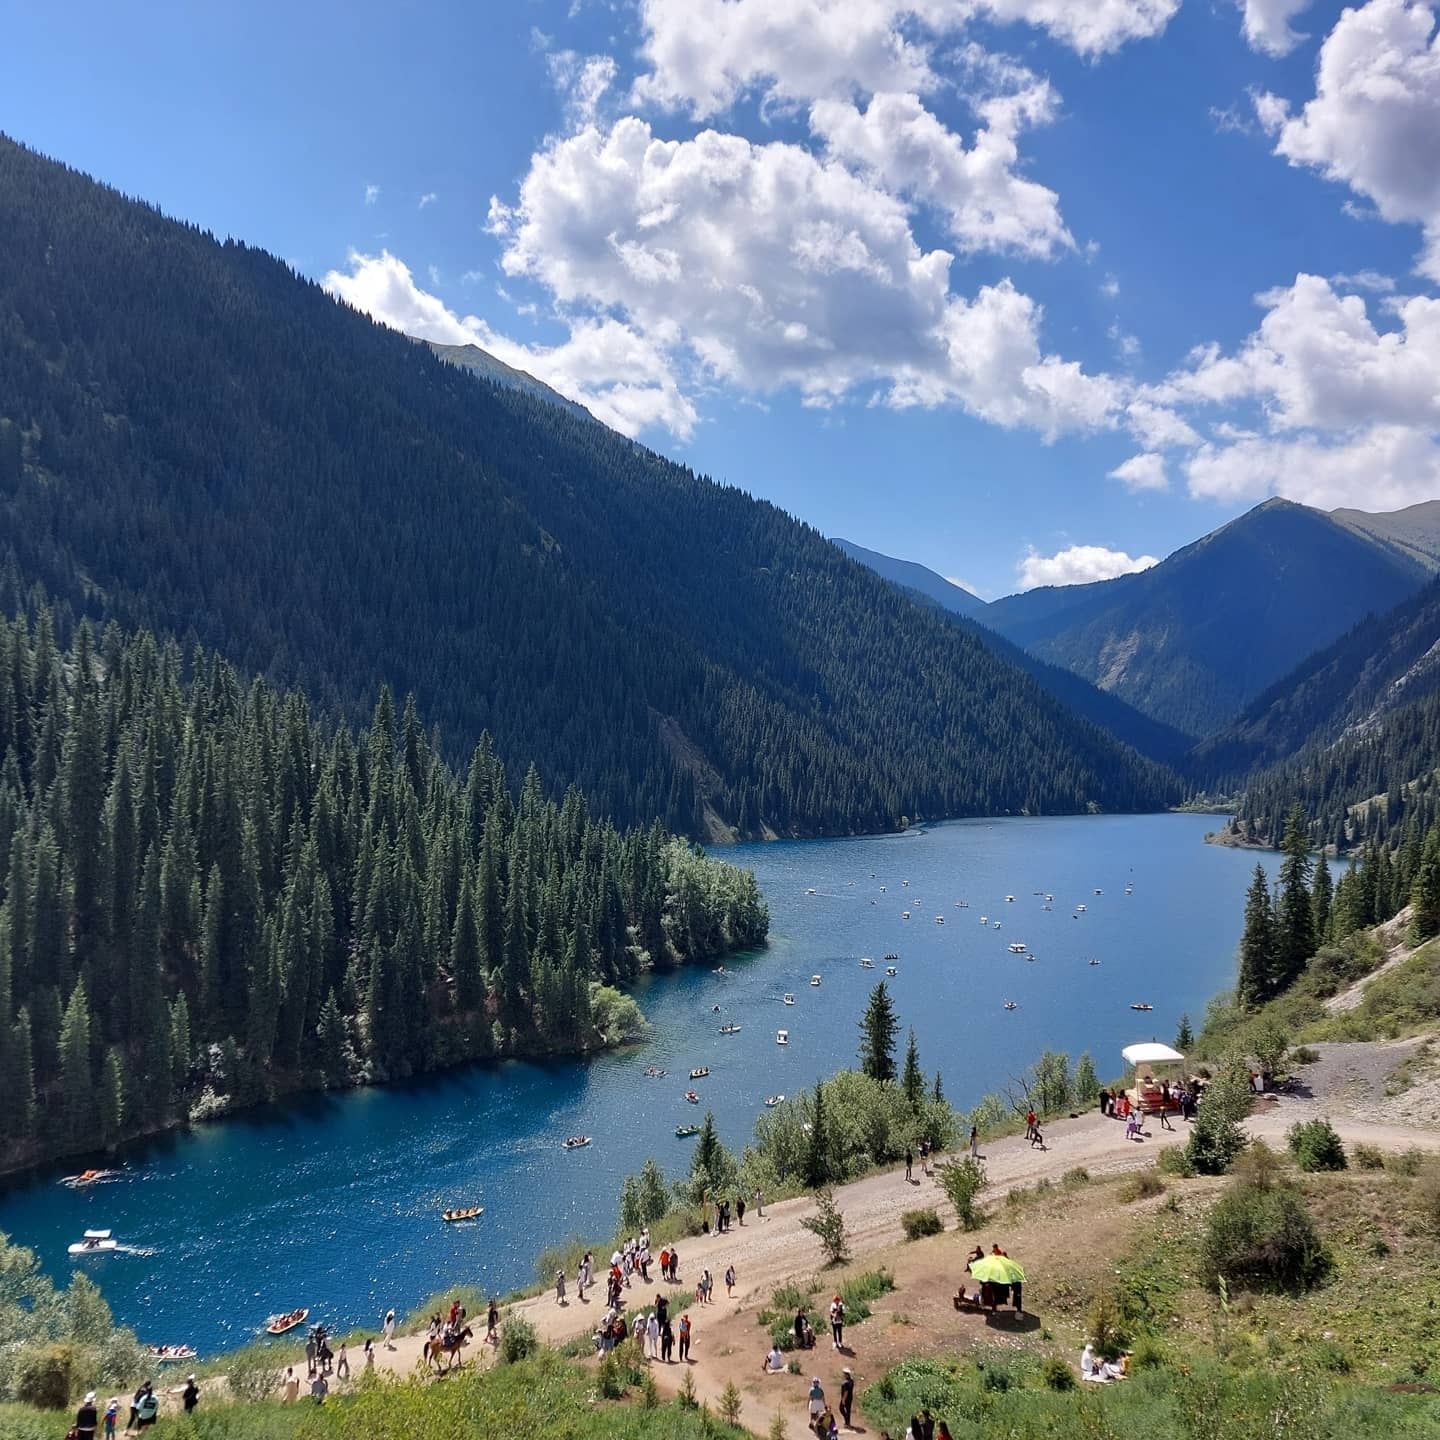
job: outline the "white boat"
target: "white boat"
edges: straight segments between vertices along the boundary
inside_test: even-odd
[[[1044,897],[1047,903],[1053,903],[1054,897],[1052,893],[1046,893]]]
[[[1103,892],[1100,888],[1096,888],[1093,893],[1097,896],[1101,896]]]
[[[795,996],[791,993],[786,993],[783,997],[783,1003],[788,1006],[793,1006],[795,1003]]]
[[[997,930],[1001,928],[1001,922],[995,921],[993,924],[993,928]]]
[[[85,1230],[82,1241],[70,1244],[67,1252],[72,1256],[81,1256],[112,1252],[118,1248],[118,1242],[113,1238],[111,1230]]]
[[[592,1137],[584,1135],[568,1137],[563,1143],[563,1149],[572,1150],[587,1147],[592,1143]]]
[[[902,912],[902,919],[908,921],[911,917],[911,913],[908,909]]]
[[[880,893],[886,893],[887,886],[883,885],[879,887]]]
[[[779,1045],[789,1045],[789,1037],[788,1030],[784,1029],[777,1030],[776,1043]]]
[[[822,984],[821,976],[817,974],[813,974],[810,980],[810,985],[813,987],[818,987]]]
[[[1076,906],[1076,913],[1085,913],[1087,908],[1083,903]]]
[[[814,896],[818,893],[815,888],[808,888],[805,893],[809,896]]]
[[[893,977],[897,976],[898,972],[897,968],[893,966],[888,966],[886,969],[886,975],[893,978]]]
[[[784,1094],[778,1094],[767,1097],[764,1102],[765,1106],[769,1108],[773,1108],[783,1103],[785,1099]]]
[[[988,916],[982,915],[979,922],[983,926],[988,926]]]
[[[1017,1002],[1006,1000],[1003,1007],[1007,1011],[1013,1011],[1019,1008]]]
[[[1098,958],[1092,958],[1087,962],[1091,966],[1099,966],[1102,961]]]
[[[907,878],[901,881],[903,886],[908,887],[910,883]]]
[[[742,1027],[738,1024],[731,1023],[723,1025],[719,1028],[719,1033],[723,1035],[731,1035],[739,1033]]]
[[[1033,963],[1037,957],[1032,953],[1027,953],[1024,958],[1028,962]]]
[[[967,900],[962,899],[956,901],[956,908],[969,908]]]
[[[1026,948],[1024,944],[1020,942],[1011,942],[1008,947],[1009,951],[1013,953],[1019,953],[1023,954]]]
[[[945,920],[943,915],[935,915],[935,923],[938,925],[944,925]]]
[[[197,1359],[197,1353],[193,1347],[188,1345],[153,1345],[144,1347],[152,1361],[159,1366],[186,1361],[193,1361]]]
[[[1144,1011],[1146,1012],[1153,1011],[1154,1007],[1153,1004],[1142,1002],[1135,1002],[1130,1005],[1131,1009],[1137,1011]]]
[[[1004,898],[1007,903],[1014,903],[1016,897],[1012,895],[1006,895]]]
[[[875,968],[873,959],[866,957],[862,957],[860,961],[860,967],[867,970]]]

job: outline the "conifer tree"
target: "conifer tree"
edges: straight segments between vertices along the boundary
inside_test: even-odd
[[[1296,803],[1288,815],[1281,847],[1285,856],[1280,869],[1278,905],[1275,914],[1275,972],[1274,993],[1279,993],[1288,988],[1301,973],[1315,949],[1309,835],[1303,811]]]
[[[802,1167],[803,1181],[807,1188],[817,1189],[827,1184],[830,1178],[829,1145],[825,1114],[823,1082],[817,1080],[815,1090],[805,1157]]]
[[[1440,933],[1440,826],[1430,828],[1424,840],[1409,898],[1412,908],[1410,939],[1412,944],[1418,944]]]
[[[917,1043],[914,1028],[910,1027],[906,1055],[903,1069],[902,1086],[907,1099],[913,1110],[918,1110],[925,1097],[925,1080],[920,1064]]]
[[[1257,862],[1247,894],[1244,929],[1241,942],[1237,999],[1245,1008],[1255,1008],[1276,993],[1276,933],[1268,878],[1262,865]]]
[[[1334,889],[1333,879],[1326,854],[1322,849],[1316,862],[1312,884],[1312,919],[1314,943],[1317,948],[1329,938]]]
[[[944,1094],[941,1073],[938,1069],[935,1073],[933,1085],[932,1096],[935,1103],[940,1105],[944,1100]]]
[[[93,1131],[95,1112],[94,1080],[91,1057],[91,1017],[83,980],[75,985],[61,1022],[58,1044],[60,1073],[60,1130],[68,1143],[78,1144]]]
[[[873,989],[865,1012],[860,1022],[861,1039],[860,1062],[862,1072],[876,1081],[893,1081],[896,1075],[894,1050],[899,1025],[886,983],[883,979]]]
[[[123,1059],[120,1050],[112,1045],[107,1052],[102,1072],[99,1089],[100,1131],[102,1139],[108,1144],[114,1144],[122,1135],[126,1116],[126,1097]]]
[[[460,1011],[467,1014],[478,1008],[484,993],[483,970],[479,935],[474,910],[471,880],[468,871],[462,878],[450,945],[450,972],[455,988],[456,1004]]]
[[[1183,1055],[1188,1055],[1194,1046],[1194,1035],[1188,1013],[1182,1013],[1178,1024],[1174,1048]]]

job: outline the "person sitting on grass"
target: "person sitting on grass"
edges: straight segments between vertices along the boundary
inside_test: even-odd
[[[772,1345],[762,1364],[762,1373],[778,1373],[784,1370],[785,1366],[784,1356],[778,1345],[772,1341]]]
[[[1126,1378],[1126,1358],[1122,1356],[1119,1361],[1111,1362],[1101,1359],[1095,1352],[1093,1344],[1087,1343],[1082,1352],[1080,1363],[1082,1380],[1097,1383],[1105,1383]]]

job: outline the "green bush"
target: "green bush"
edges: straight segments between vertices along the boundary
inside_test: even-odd
[[[26,1351],[19,1366],[16,1388],[17,1398],[39,1409],[62,1410],[68,1406],[72,1390],[75,1355],[74,1347],[68,1344],[51,1344]]]
[[[1288,1148],[1302,1170],[1307,1172],[1344,1170],[1347,1166],[1345,1150],[1338,1134],[1327,1119],[1317,1119],[1293,1125],[1286,1135]]]
[[[1164,1174],[1180,1178],[1193,1178],[1197,1172],[1189,1154],[1188,1147],[1174,1147],[1161,1151],[1155,1167]]]
[[[1108,1289],[1100,1292],[1092,1303],[1086,1318],[1086,1334],[1102,1358],[1114,1359],[1123,1351],[1129,1341],[1129,1333],[1123,1319],[1121,1308],[1114,1293]]]
[[[1088,1169],[1082,1166],[1078,1166],[1066,1171],[1061,1178],[1061,1186],[1068,1189],[1082,1187],[1090,1182],[1092,1178]]]
[[[1386,1168],[1399,1175],[1413,1177],[1420,1173],[1425,1164],[1426,1158],[1425,1152],[1418,1149],[1411,1149],[1400,1153],[1387,1155],[1385,1162]]]
[[[1120,1200],[1125,1203],[1131,1203],[1144,1199],[1154,1198],[1164,1193],[1166,1188],[1156,1169],[1152,1167],[1137,1172],[1128,1179],[1120,1190]]]
[[[282,1383],[281,1350],[272,1344],[262,1342],[246,1346],[226,1357],[225,1371],[229,1388],[237,1399],[250,1402],[264,1401],[275,1396]]]
[[[904,1211],[901,1216],[901,1225],[907,1240],[916,1240],[943,1232],[943,1222],[934,1207]]]
[[[1077,1382],[1075,1373],[1067,1363],[1058,1357],[1052,1356],[1045,1358],[1040,1367],[1041,1380],[1050,1390],[1062,1392],[1076,1388]]]
[[[516,1364],[534,1355],[539,1348],[539,1337],[534,1325],[521,1315],[511,1313],[505,1317],[500,1329],[499,1360],[501,1364]]]
[[[1201,1245],[1202,1265],[1207,1283],[1218,1289],[1222,1280],[1233,1289],[1296,1291],[1318,1284],[1328,1274],[1331,1263],[1300,1193],[1288,1184],[1260,1185],[1242,1182],[1232,1185],[1210,1211]]]
[[[977,1204],[977,1200],[986,1183],[985,1169],[974,1157],[967,1156],[962,1159],[945,1163],[937,1168],[936,1174],[957,1216],[961,1229],[974,1230],[984,1217]]]
[[[1152,1337],[1141,1337],[1136,1343],[1131,1356],[1130,1366],[1133,1371],[1163,1368],[1168,1362],[1168,1358],[1165,1350],[1161,1343]]]
[[[1358,1169],[1371,1171],[1383,1168],[1385,1161],[1385,1154],[1377,1147],[1361,1142],[1352,1146],[1351,1155]]]
[[[1414,1201],[1422,1224],[1433,1234],[1440,1234],[1440,1164],[1432,1162],[1422,1173],[1414,1189]]]
[[[1295,1047],[1289,1052],[1288,1063],[1293,1066],[1298,1066],[1312,1064],[1319,1060],[1321,1052],[1308,1045],[1301,1044]]]

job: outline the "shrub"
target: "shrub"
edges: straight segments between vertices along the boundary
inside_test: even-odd
[[[1121,1310],[1114,1293],[1108,1289],[1100,1292],[1092,1304],[1086,1318],[1086,1332],[1091,1342],[1102,1358],[1113,1359],[1121,1353],[1129,1339],[1122,1317]]]
[[[1383,1168],[1385,1161],[1384,1153],[1378,1147],[1361,1142],[1352,1145],[1351,1156],[1358,1169],[1371,1171]]]
[[[1352,1363],[1349,1353],[1343,1346],[1332,1340],[1322,1340],[1312,1348],[1311,1353],[1314,1362],[1318,1368],[1337,1374],[1345,1375],[1351,1373]]]
[[[948,1162],[938,1167],[937,1176],[955,1212],[961,1229],[973,1230],[981,1223],[983,1216],[977,1205],[977,1200],[987,1181],[983,1165],[973,1157],[967,1156],[962,1159]]]
[[[1121,1189],[1120,1198],[1123,1203],[1131,1203],[1144,1199],[1154,1198],[1164,1193],[1166,1187],[1157,1170],[1152,1167],[1140,1171],[1131,1176]]]
[[[677,1398],[683,1409],[696,1409],[698,1405],[693,1369],[687,1365],[683,1371],[680,1384],[677,1391]]]
[[[788,1440],[788,1431],[786,1423],[782,1415],[776,1413],[773,1417],[767,1435],[767,1440]]]
[[[624,1388],[612,1353],[607,1353],[601,1358],[597,1370],[597,1387],[602,1398],[613,1400],[621,1398],[624,1393]]]
[[[1309,1045],[1302,1044],[1293,1048],[1288,1054],[1288,1063],[1293,1066],[1298,1066],[1312,1064],[1320,1060],[1320,1052]]]
[[[1164,1367],[1168,1362],[1165,1350],[1158,1341],[1150,1337],[1143,1337],[1135,1343],[1130,1362],[1132,1370],[1157,1369]]]
[[[1321,1281],[1329,1271],[1330,1261],[1300,1194],[1289,1184],[1258,1185],[1243,1182],[1232,1185],[1210,1211],[1201,1248],[1203,1269],[1207,1282],[1216,1289],[1222,1284],[1254,1290],[1303,1290]]]
[[[1092,1178],[1088,1169],[1082,1166],[1078,1166],[1066,1171],[1061,1180],[1062,1186],[1066,1188],[1078,1188],[1089,1183]]]
[[[1440,1165],[1432,1163],[1422,1174],[1414,1190],[1415,1201],[1422,1223],[1433,1233],[1440,1234]]]
[[[1040,1373],[1043,1383],[1053,1391],[1062,1392],[1074,1389],[1077,1383],[1074,1373],[1066,1362],[1055,1356],[1050,1356],[1043,1361],[1040,1368]]]
[[[1155,1167],[1163,1174],[1181,1178],[1194,1178],[1196,1171],[1187,1147],[1174,1147],[1161,1151]]]
[[[1345,1150],[1338,1134],[1327,1119],[1318,1119],[1293,1125],[1287,1134],[1287,1145],[1303,1172],[1336,1171],[1347,1168]]]
[[[641,1404],[643,1409],[657,1409],[660,1403],[659,1391],[653,1374],[647,1369],[641,1381]]]
[[[943,1232],[943,1223],[935,1208],[924,1208],[905,1211],[901,1216],[901,1225],[907,1240],[915,1240]]]
[[[1398,1175],[1414,1177],[1420,1173],[1426,1160],[1425,1153],[1417,1149],[1411,1149],[1400,1153],[1388,1155],[1385,1161],[1386,1167]]]
[[[41,1409],[60,1410],[68,1406],[72,1388],[75,1355],[74,1347],[68,1344],[52,1344],[27,1351],[20,1364],[16,1387],[17,1399]]]
[[[499,1359],[501,1364],[513,1364],[521,1362],[535,1353],[539,1347],[539,1337],[533,1324],[522,1316],[513,1313],[506,1316],[501,1327],[499,1350]]]
[[[849,1236],[845,1227],[843,1215],[836,1204],[833,1192],[828,1186],[816,1192],[817,1214],[802,1218],[800,1225],[817,1237],[829,1263],[836,1265],[844,1263],[849,1257]]]
[[[237,1399],[249,1402],[260,1402],[274,1397],[280,1387],[282,1379],[280,1352],[273,1345],[255,1344],[241,1349],[226,1358],[226,1373],[229,1389]]]

